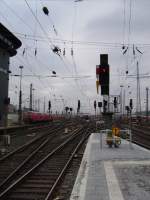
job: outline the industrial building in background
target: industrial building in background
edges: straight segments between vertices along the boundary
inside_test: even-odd
[[[8,106],[10,102],[10,100],[8,97],[8,87],[9,77],[9,73],[11,73],[9,69],[9,63],[10,57],[15,56],[17,53],[16,49],[17,50],[22,45],[21,41],[10,32],[5,26],[0,23],[0,123],[3,119],[4,120],[6,113],[7,115]]]

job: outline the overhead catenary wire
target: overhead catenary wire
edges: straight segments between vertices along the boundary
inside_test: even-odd
[[[42,25],[34,13],[29,4],[27,0],[23,0],[27,3],[26,4],[31,12],[35,19],[38,23],[40,26],[40,27],[45,35],[46,35],[47,39],[49,39],[51,44],[51,49],[53,50],[54,47],[56,47],[53,43],[51,39],[52,38],[49,38],[47,34]],[[60,59],[63,61],[63,59],[61,55],[59,54],[58,54]],[[67,68],[66,64],[65,65]]]
[[[12,14],[16,16],[22,23],[26,25],[26,28],[27,26],[29,30],[33,32],[33,37],[35,37],[36,31],[36,22],[35,25],[35,29],[32,29],[34,28],[27,23],[26,22],[22,17],[21,18],[19,14],[18,16],[18,13],[11,7],[10,7],[8,3],[7,4],[5,0],[2,0],[2,3],[10,10]],[[23,46],[23,50],[22,55],[24,56],[26,54],[27,46],[26,44],[24,48]],[[35,49],[35,56],[37,53],[37,46]],[[35,39],[35,44],[36,46],[37,42]],[[37,7],[36,9],[36,16],[37,14]],[[26,38],[26,33],[25,35],[25,40]],[[7,20],[6,18],[5,20]]]
[[[1,0],[1,1],[13,14],[22,22],[24,22],[22,23],[26,25],[27,28],[28,26],[28,29],[33,31],[32,25],[31,27],[29,24],[23,19],[25,18],[23,18],[19,15],[18,14],[7,2],[6,4],[6,0]]]
[[[73,45],[77,45],[98,46],[106,46],[114,48],[121,48],[122,46],[122,42],[114,43],[102,41],[88,41],[76,40],[72,40],[74,41],[70,40],[57,38],[51,38],[53,42],[55,42],[59,44],[65,44],[63,43],[71,45],[73,42]],[[21,33],[17,32],[13,32],[13,33],[26,40],[37,40],[39,42],[43,42],[47,43],[47,39],[45,37],[39,36],[37,35],[34,39],[34,35]],[[141,47],[147,48],[147,47],[149,48],[150,47],[150,43],[134,43],[136,46]],[[128,44],[128,42],[124,42],[125,46],[127,46]],[[132,44],[131,44],[128,46],[132,47]]]
[[[67,63],[65,62],[67,61],[65,57],[65,48],[63,51],[63,55],[61,52],[59,55],[60,58],[68,72],[71,73],[70,69],[69,68]],[[63,40],[59,32],[57,31],[56,31],[54,22],[53,21],[49,13],[48,16],[50,20],[50,22],[51,22],[55,33],[57,37],[60,36],[60,38],[63,42]],[[48,11],[48,8],[46,7],[44,7],[44,5],[42,1],[41,0],[41,4],[43,8],[47,8]]]
[[[50,43],[51,44],[51,48],[53,48],[55,46],[52,41],[51,38],[50,38],[45,30],[37,17],[30,6],[27,0],[24,0],[27,6],[35,19],[39,25],[41,29]]]
[[[36,74],[35,75],[35,71],[34,73],[31,68],[32,68],[32,66],[29,62],[28,59],[26,59],[24,58],[20,55],[19,57],[20,57],[19,61],[21,58],[21,63],[23,58],[24,59],[25,62],[27,62],[27,65],[26,65],[29,70],[31,73],[31,75],[32,73],[34,78],[35,76],[38,80],[39,81],[42,83],[44,89],[49,87],[46,83],[46,86],[43,82],[43,80],[41,80],[39,76]],[[51,93],[52,96],[52,92],[50,91],[48,92]],[[22,63],[26,64],[24,62]],[[62,78],[63,79],[66,77]],[[29,57],[29,54],[28,55]]]
[[[61,54],[60,52],[59,57],[63,63],[67,70],[68,71],[70,72],[70,70],[68,66],[68,65],[65,60],[67,59],[61,55]],[[47,12],[46,15],[50,16],[49,15],[47,7],[43,7],[45,8],[46,8]],[[77,82],[76,79],[75,82]],[[79,90],[81,90],[80,87]],[[54,23],[53,26],[54,28]],[[78,84],[77,85],[79,88]],[[43,6],[43,4],[41,5]],[[58,34],[57,33],[57,35],[58,35]],[[72,49],[72,51],[73,51],[73,50]],[[82,93],[83,93],[83,92],[82,91]]]
[[[67,3],[78,2],[83,1],[87,2],[100,1],[98,0],[44,0],[42,1],[48,2],[69,2]],[[40,1],[42,0],[31,0],[34,1]]]
[[[70,71],[68,65],[67,66],[64,60],[62,55],[61,57],[61,54],[59,54],[59,57],[66,69],[70,74]],[[52,23],[53,25],[54,27],[54,23]],[[42,5],[43,7],[43,4]],[[50,16],[49,17],[50,19]],[[58,36],[58,33],[57,34]],[[61,53],[61,52],[60,51],[60,53]]]
[[[0,15],[7,23],[11,28],[13,32],[14,30],[15,32],[15,28],[10,22],[4,14],[0,11]]]
[[[71,44],[72,42],[71,49],[71,53],[73,64],[74,70],[76,77],[78,75],[77,68],[74,56],[74,51],[73,44],[75,29],[76,24],[77,12],[77,6],[75,1],[73,5],[74,7],[73,11],[74,10],[73,16],[72,29],[72,40]]]
[[[23,21],[23,24],[24,22],[25,21],[21,19],[23,18],[19,18],[19,17],[18,13],[16,16],[21,20]],[[25,52],[22,54],[26,53],[25,50],[26,52],[27,47],[28,46],[26,46],[23,51]],[[14,14],[15,12],[11,9],[11,10]],[[7,20],[7,18],[4,19]],[[4,0],[3,2],[5,3]],[[10,9],[10,7],[8,8]],[[6,5],[7,5],[7,4],[6,3]],[[30,26],[29,27],[30,29]],[[26,35],[25,36],[26,38]],[[30,71],[31,71],[31,70],[30,69]]]
[[[38,23],[43,32],[46,36],[49,41],[50,41],[51,45],[51,46],[52,51],[55,46],[52,41],[50,37],[48,37],[48,36],[42,25],[34,13],[29,4],[27,0],[24,0],[30,11],[34,17],[35,19]],[[61,57],[61,55],[59,55],[60,59],[63,60]]]
[[[18,35],[22,35],[23,38],[27,40],[28,40],[42,41],[42,39],[47,41],[47,36],[46,38],[45,38],[41,36],[39,36],[35,37],[34,33],[33,35],[29,34],[26,34],[14,32],[14,33]],[[28,24],[26,22],[22,17],[21,18],[14,9],[7,4],[5,0],[2,0],[3,2],[14,15],[20,19],[20,21],[24,23],[31,31],[32,29],[32,32],[34,32],[33,27],[32,27]],[[92,42],[84,41],[86,42],[82,41],[75,41],[63,40],[58,38],[58,39],[51,39],[54,40],[54,42],[57,41],[64,43],[64,42],[67,43],[72,43],[73,41],[73,44],[79,43],[81,42],[82,44],[87,43],[88,46],[88,43],[91,43],[92,46]],[[123,44],[119,43],[120,44],[116,43],[118,44],[112,43],[100,42],[100,44],[99,45],[103,44],[104,45],[120,45],[120,46]],[[150,45],[150,44],[137,44],[138,46],[141,45]],[[94,42],[93,45],[96,45],[96,43],[98,44],[99,42]],[[50,40],[51,38],[48,35],[48,37]],[[53,20],[52,23],[53,24],[54,24]],[[127,0],[122,0],[125,1]],[[37,2],[36,0],[35,2]],[[42,4],[43,6],[43,3]]]
[[[129,3],[129,14],[128,29],[128,44],[127,59],[127,67],[126,71],[128,71],[129,63],[130,54],[128,53],[130,53],[130,49],[131,45],[130,46],[131,38],[131,29],[132,15],[132,8],[133,0],[130,0]]]
[[[67,65],[63,59],[61,58],[65,66],[67,66]],[[32,54],[31,56],[29,52],[26,56],[30,56],[33,57]],[[38,59],[35,60],[37,63],[40,62]],[[32,69],[32,66],[27,63],[27,66],[31,66]],[[34,74],[36,73],[33,73],[35,77],[40,78],[38,77]],[[42,64],[44,63],[39,63],[43,66],[46,66]],[[27,62],[27,60],[25,58],[24,60]],[[42,81],[40,79],[38,80]],[[32,73],[31,69],[30,70]],[[21,55],[20,54],[20,56],[21,56]],[[47,69],[48,69],[48,68],[47,67]]]
[[[50,13],[49,15],[49,10],[44,4],[42,0],[40,1],[43,8],[44,9],[46,9],[48,13],[46,14],[49,19],[50,22],[53,28],[53,30],[56,36],[56,38],[54,38],[54,40],[55,44],[57,40],[60,40],[64,42],[62,42],[64,47],[63,49],[64,50],[60,52],[62,53],[58,55],[61,57],[61,60],[66,56],[65,41],[64,41],[62,36],[56,27],[53,19],[51,15]],[[59,44],[61,44],[60,42]]]
[[[18,59],[21,64],[22,62],[31,73],[32,74],[36,76],[35,70],[35,68],[33,72],[32,67],[32,65],[30,64],[28,59],[29,53],[28,54],[25,58],[21,56],[23,55],[19,54],[18,54],[16,58]],[[46,84],[47,85],[45,85],[42,80],[38,79],[38,82],[39,80],[42,84],[44,89],[47,88],[51,87]],[[39,63],[39,60],[35,59],[35,60],[40,67]],[[50,91],[49,89],[49,93],[53,93]],[[42,66],[45,66],[43,63]],[[51,89],[52,90],[53,90],[52,86]]]
[[[93,42],[89,43],[89,41],[85,41],[88,43],[86,43],[83,41],[79,41],[79,43],[77,44],[75,40],[71,41],[71,39],[69,42],[69,40],[65,43],[67,44],[71,44],[72,41],[73,45],[83,45],[94,46],[99,46],[97,47],[101,46],[101,44],[96,42],[94,44]],[[116,45],[115,43],[107,43],[102,45],[107,46],[109,47],[107,48],[111,47],[112,44],[113,48],[116,48],[121,46],[122,44],[120,43]],[[64,41],[59,39],[59,38],[55,40],[54,41],[51,37],[53,44],[57,44],[55,43],[57,42],[61,44],[63,43],[64,45]],[[40,41],[40,39],[47,42],[48,38],[47,40],[47,37],[43,37],[39,39]],[[38,38],[37,34],[34,38],[33,36],[33,39],[36,43],[36,41],[39,42],[37,39]],[[28,37],[28,35],[25,39],[25,41],[31,38],[32,37]],[[31,52],[29,49],[29,57],[32,53],[31,54],[32,49]],[[40,45],[38,45],[39,47],[40,49]],[[128,42],[125,43],[128,44]],[[34,44],[33,47],[34,49]],[[149,45],[144,45],[147,46]],[[70,69],[70,64],[69,67]],[[29,0],[28,2],[30,2]],[[35,2],[37,2],[36,0]],[[64,58],[63,59],[64,61]],[[45,69],[44,70],[45,72]]]
[[[34,44],[35,46],[34,55],[36,58],[37,54],[37,40],[35,40]],[[34,37],[36,37],[37,31],[37,22],[35,21],[34,31],[33,35],[34,33]],[[38,14],[37,7],[37,0],[35,3],[35,12],[36,18]]]
[[[126,28],[126,0],[123,0],[123,46],[125,44],[125,40]]]
[[[58,35],[58,32],[56,28],[53,20],[50,14],[48,12],[48,17],[51,24],[52,24],[53,30],[56,36]],[[40,1],[43,8],[47,8],[48,7],[45,7],[42,0]],[[48,9],[46,10],[50,11]]]
[[[48,86],[44,84],[42,80],[39,79],[36,75],[35,71],[32,70],[32,66],[29,61],[28,58],[25,58],[20,55],[20,57],[18,54],[17,58],[20,62],[21,63],[25,64],[23,65],[27,67],[25,68],[29,70],[28,71],[32,74],[33,74],[33,76],[37,77],[38,81],[40,81],[43,86],[42,89]]]
[[[53,89],[52,87],[50,91],[49,87],[50,89],[50,85],[46,83],[45,85],[45,81],[39,78],[34,71],[32,71],[31,67],[33,66],[30,64],[28,59],[25,59],[21,56],[20,55],[19,61],[21,59],[21,63],[24,63],[24,64],[31,73],[31,75],[32,73],[34,77],[37,78],[38,82],[42,83],[40,84],[39,84],[37,85],[34,81],[34,85],[36,89],[37,88],[39,94],[40,92],[40,91],[44,91],[42,90],[47,88],[48,92],[48,96],[50,97],[48,97],[50,100],[53,94]],[[26,65],[25,65],[24,61],[22,59],[24,59],[26,63],[28,64]],[[40,85],[41,90],[40,90],[39,89],[39,85]],[[33,78],[32,81],[33,83]],[[42,86],[44,87],[41,87]]]
[[[131,35],[131,29],[132,15],[132,10],[133,0],[130,0],[129,11],[129,19],[128,26],[129,24],[128,31],[128,45],[130,45]]]
[[[75,32],[76,23],[77,15],[77,3],[75,0],[73,5],[74,7],[73,19],[72,26],[72,34],[71,49],[71,53],[72,59],[74,70],[76,76],[78,76],[78,73],[76,61],[74,55],[74,48],[73,43]],[[75,81],[77,85],[78,86],[80,91],[82,95],[87,97],[88,99],[88,97],[84,91],[82,87],[82,85],[79,78],[79,81],[77,78]]]
[[[35,25],[35,29],[33,29],[33,27],[29,25],[26,21],[27,20],[23,20],[25,19],[23,18],[19,15],[18,14],[8,3],[7,4],[5,0],[2,0],[2,2],[5,6],[5,7],[9,9],[13,15],[17,17],[29,30],[33,32],[33,36],[35,37],[36,31],[36,22]],[[23,56],[26,52],[26,47],[24,47],[23,52]],[[36,49],[38,48],[35,48],[35,54],[37,54],[37,50]],[[36,9],[36,16],[37,14],[37,7]],[[35,41],[35,45],[37,43],[36,39]],[[36,4],[37,6],[37,2],[35,2]],[[26,34],[25,37],[26,39]]]
[[[51,94],[54,88],[53,88],[51,84],[45,83],[47,84],[43,83],[46,81],[45,80],[41,80],[39,77],[39,81],[42,83],[43,87],[44,88],[51,88],[51,90],[49,89],[49,94]],[[27,63],[27,66],[33,67],[32,66],[29,61],[28,58],[25,59]],[[34,74],[36,73],[32,70],[29,71],[33,71],[32,72],[35,76],[38,74]]]

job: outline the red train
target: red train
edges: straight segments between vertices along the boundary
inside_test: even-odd
[[[54,119],[55,118],[51,115],[43,113],[35,112],[31,111],[29,112],[25,112],[23,116],[23,119],[25,123],[29,123],[44,122],[53,121]]]

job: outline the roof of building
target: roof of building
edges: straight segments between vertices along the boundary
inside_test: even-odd
[[[17,49],[22,45],[21,41],[13,34],[1,23],[0,24],[0,46],[3,50],[4,49],[9,52],[10,56],[12,56],[16,55],[17,51],[15,50]]]

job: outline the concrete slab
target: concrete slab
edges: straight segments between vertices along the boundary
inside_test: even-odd
[[[71,195],[70,200],[133,200],[145,200],[150,199],[150,151],[133,144],[131,150],[129,143],[123,139],[120,148],[109,148],[106,144],[106,137],[104,134],[102,137],[102,147],[101,149],[100,134],[94,132],[90,137],[83,157],[82,161],[75,184]]]
[[[124,197],[124,200],[146,200],[150,199],[150,163],[145,161],[139,161],[135,162],[131,162],[123,164],[117,163],[115,165],[115,173],[118,179],[121,190]]]

